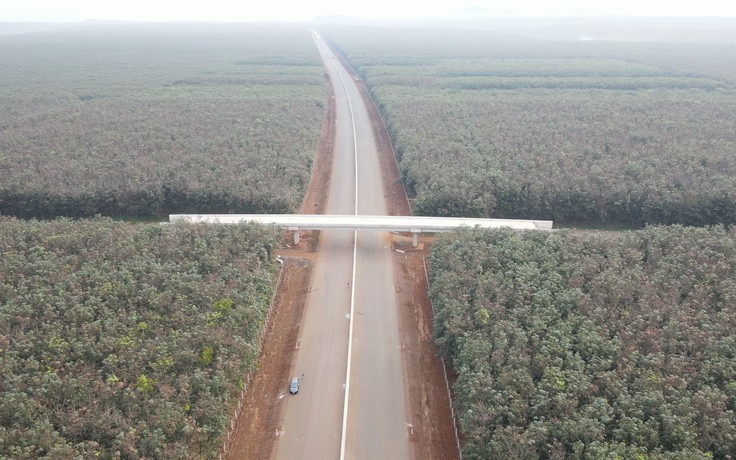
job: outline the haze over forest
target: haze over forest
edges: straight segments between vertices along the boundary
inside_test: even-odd
[[[643,2],[632,0],[605,0],[593,2],[582,0],[557,0],[553,2],[537,0],[464,0],[458,1],[436,0],[427,2],[378,0],[370,2],[348,2],[333,0],[317,0],[309,2],[290,0],[280,0],[269,2],[235,4],[227,0],[214,0],[204,3],[184,3],[166,0],[153,3],[142,0],[132,0],[125,2],[102,2],[90,0],[69,0],[62,3],[54,0],[30,0],[4,5],[0,17],[0,22],[74,22],[88,20],[159,21],[214,21],[237,22],[268,21],[306,21],[325,16],[355,17],[369,20],[460,18],[577,17],[611,16],[628,17],[736,17],[736,4],[717,0],[707,0],[696,2],[669,2],[658,0]]]

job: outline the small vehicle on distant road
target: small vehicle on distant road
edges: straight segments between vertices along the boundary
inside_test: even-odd
[[[297,377],[293,377],[290,386],[289,391],[292,395],[298,393],[299,389],[299,378]]]

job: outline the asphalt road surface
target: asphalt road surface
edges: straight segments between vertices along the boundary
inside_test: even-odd
[[[323,231],[300,335],[292,376],[304,376],[297,396],[288,393],[289,381],[283,382],[284,414],[278,438],[273,450],[274,459],[408,459],[410,455],[402,362],[402,345],[399,337],[394,277],[389,234],[364,230],[358,234],[354,249],[354,231]],[[324,60],[335,90],[337,127],[333,168],[326,214],[386,214],[386,207],[375,141],[368,113],[357,89],[354,78],[316,34],[315,41]],[[349,379],[347,373],[351,322],[352,331]],[[355,279],[353,283],[353,257],[355,249]],[[354,296],[353,313],[351,321],[351,300]],[[356,168],[357,172],[357,212],[356,207]],[[347,410],[344,403],[347,394]]]

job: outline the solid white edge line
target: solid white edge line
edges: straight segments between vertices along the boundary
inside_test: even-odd
[[[344,404],[342,430],[341,437],[340,460],[345,460],[348,408],[348,404],[350,384],[350,376],[353,334],[355,295],[356,263],[357,255],[357,229],[354,233],[353,269],[352,275],[351,296],[351,303],[349,325],[348,350],[347,363]]]
[[[352,345],[354,318],[355,296],[356,263],[357,259],[357,231],[355,229],[353,243],[353,260],[351,290],[351,301],[349,319],[349,330],[346,373],[345,384],[345,391],[343,411],[343,419],[341,435],[340,460],[345,460],[346,437],[348,413],[348,406],[350,383]],[[358,216],[358,178],[357,135],[353,110],[352,103],[346,84],[339,69],[337,72],[346,94],[350,110],[353,133],[354,155],[354,169],[355,185],[354,214]]]

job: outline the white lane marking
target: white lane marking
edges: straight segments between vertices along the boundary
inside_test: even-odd
[[[356,261],[357,259],[357,230],[354,231],[353,250],[353,261],[351,287],[351,301],[349,319],[350,317],[349,331],[347,365],[345,383],[345,391],[343,411],[343,419],[341,435],[340,460],[345,460],[345,455],[346,437],[348,413],[348,405],[350,385],[350,377],[352,348],[355,300]],[[341,74],[338,69],[338,75],[346,94],[350,110],[353,133],[354,155],[354,175],[355,179],[354,204],[354,214],[358,216],[358,173],[357,136],[352,102],[345,82]]]

